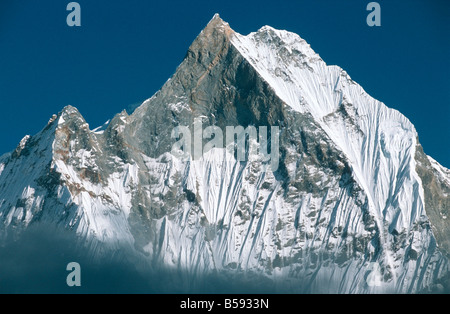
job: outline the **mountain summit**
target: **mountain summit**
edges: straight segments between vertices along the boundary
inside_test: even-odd
[[[77,109],[69,106],[52,118],[40,133],[23,139],[15,151],[0,157],[0,240],[12,236],[17,239],[32,225],[49,224],[74,234],[80,246],[95,259],[109,254],[138,257],[140,267],[165,268],[188,274],[180,285],[185,286],[214,272],[233,277],[242,276],[252,283],[269,280],[275,291],[348,293],[381,292],[414,293],[439,288],[448,274],[450,197],[450,172],[424,153],[413,125],[405,116],[371,97],[339,66],[328,66],[304,39],[295,34],[266,26],[246,36],[237,33],[216,14],[189,48],[185,58],[174,74],[160,90],[129,115],[125,111],[117,115],[105,126],[92,130]],[[201,157],[182,160],[173,154],[173,130],[184,125],[195,134],[200,120],[202,129],[213,127],[225,130],[230,127],[279,127],[279,168],[262,172],[265,162],[257,158],[240,161],[225,148],[215,147],[203,153]],[[199,144],[204,145],[209,140],[203,134]]]

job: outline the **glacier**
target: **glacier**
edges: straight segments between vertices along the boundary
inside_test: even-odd
[[[52,117],[45,128],[36,135],[25,137],[14,151],[0,157],[0,242],[11,236],[18,240],[29,226],[46,223],[74,234],[80,247],[94,258],[113,255],[125,258],[136,257],[140,268],[175,270],[184,274],[179,285],[189,290],[197,279],[212,273],[224,274],[230,278],[247,277],[250,282],[268,281],[275,292],[306,293],[416,293],[442,289],[449,272],[450,171],[424,153],[413,125],[404,115],[370,96],[340,67],[327,65],[305,40],[296,34],[266,26],[246,37],[236,32],[216,14],[195,40],[175,73],[158,92],[131,113],[121,112],[102,126],[92,130],[76,108],[68,106]],[[275,171],[262,171],[265,162],[257,158],[239,162],[226,148],[213,148],[198,159],[182,160],[170,153],[174,141],[170,134],[176,126],[194,126],[195,119],[201,119],[204,126],[276,126],[280,128],[280,167]],[[375,283],[370,280],[375,274],[377,278]]]

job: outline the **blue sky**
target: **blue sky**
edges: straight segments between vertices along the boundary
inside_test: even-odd
[[[372,96],[403,113],[414,123],[425,151],[446,167],[450,167],[449,141],[450,99],[450,0],[398,0],[380,1],[382,26],[373,29],[366,24],[368,0],[210,1],[78,0],[81,7],[81,28],[69,28],[66,23],[68,0],[0,0],[0,154],[13,150],[24,135],[36,133],[44,127],[50,117],[69,104],[78,108],[92,128],[102,124],[117,113],[151,97],[173,73],[182,60],[190,44],[216,12],[238,32],[244,35],[266,25],[295,32],[310,43],[313,49],[329,64],[339,65]]]

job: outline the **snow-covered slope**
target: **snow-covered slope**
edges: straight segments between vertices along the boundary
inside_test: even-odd
[[[411,234],[416,226],[427,222],[421,179],[416,172],[415,151],[417,144],[417,132],[409,120],[397,111],[389,108],[371,97],[340,68],[336,66],[328,66],[321,59],[299,35],[265,26],[256,33],[245,36],[237,34],[233,37],[232,42],[247,60],[251,63],[285,103],[296,111],[309,112],[349,160],[356,179],[368,198],[370,212],[375,218],[380,230],[380,245],[386,248],[385,262],[393,269],[404,268],[404,261],[400,260],[397,253],[388,249],[397,234]],[[431,233],[422,231],[411,238],[421,238],[418,242],[411,241],[411,247],[418,246],[420,250],[430,244]]]
[[[98,257],[112,251],[138,255],[151,266],[160,265],[185,272],[195,278],[217,271],[232,275],[255,275],[272,281],[276,291],[303,292],[419,292],[434,286],[448,274],[448,244],[445,239],[450,229],[447,219],[450,182],[449,171],[422,153],[414,126],[403,115],[371,97],[339,67],[327,65],[299,35],[266,26],[246,36],[236,33],[216,15],[189,48],[186,57],[172,78],[154,95],[129,115],[123,111],[105,125],[92,131],[76,109],[69,106],[52,118],[46,128],[37,135],[25,138],[14,152],[0,157],[0,230],[4,238],[10,232],[18,235],[30,225],[50,222],[64,229],[72,230],[91,254]],[[178,126],[192,127],[200,118],[204,128],[211,126],[276,126],[280,128],[280,162],[277,171],[261,171],[267,163],[257,157],[240,163],[224,148],[214,148],[200,157],[184,161],[171,154],[172,130]],[[438,184],[440,189],[424,186],[423,181]]]
[[[256,33],[245,36],[236,34],[231,41],[275,91],[284,102],[296,111],[309,112],[349,160],[358,181],[368,195],[370,204],[377,210],[376,215],[393,222],[391,229],[401,230],[408,227],[415,218],[424,215],[424,209],[421,202],[415,206],[408,206],[406,201],[403,207],[391,203],[409,199],[411,195],[418,195],[423,201],[423,192],[418,188],[420,180],[414,170],[415,166],[414,158],[417,134],[411,122],[397,111],[388,108],[383,104],[369,96],[359,85],[352,81],[346,72],[337,66],[327,66],[298,35],[284,31],[279,31],[266,26]],[[393,183],[399,188],[394,191],[390,191]],[[400,178],[405,181],[398,182]]]

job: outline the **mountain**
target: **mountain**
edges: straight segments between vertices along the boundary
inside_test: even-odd
[[[159,91],[130,114],[124,110],[103,127],[92,130],[75,107],[68,106],[51,118],[46,127],[35,136],[26,136],[14,151],[0,158],[0,239],[18,241],[30,226],[50,225],[75,235],[77,246],[94,258],[114,255],[126,259],[133,255],[139,259],[139,267],[171,270],[184,274],[179,285],[189,288],[196,279],[211,274],[223,274],[232,278],[246,278],[247,283],[268,282],[274,292],[305,292],[360,293],[383,292],[410,293],[442,290],[449,273],[450,233],[450,171],[424,153],[413,124],[399,112],[372,98],[339,66],[328,66],[299,35],[266,26],[246,36],[237,33],[216,14],[191,45],[183,61],[174,74]],[[279,147],[273,141],[268,144],[273,152],[278,148],[279,158],[277,167],[269,167],[267,160],[249,157],[239,161],[227,142],[186,160],[174,154],[174,129],[184,125],[193,132],[213,126],[225,131],[228,126],[279,128]],[[246,144],[260,148],[261,142]],[[201,147],[209,141],[205,137],[200,143]]]

